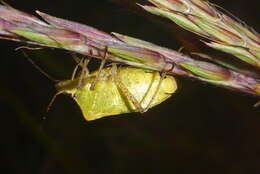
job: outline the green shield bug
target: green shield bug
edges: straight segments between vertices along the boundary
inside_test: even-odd
[[[139,112],[144,112],[148,109],[163,102],[168,98],[176,91],[177,87],[175,79],[169,75],[162,79],[159,72],[151,71],[150,73],[143,69],[126,66],[121,67],[117,67],[114,65],[103,69],[101,74],[97,71],[91,73],[86,77],[63,81],[59,82],[56,86],[58,91],[57,95],[63,93],[70,94],[79,106],[86,120],[93,120],[108,116],[116,115],[124,113]],[[94,89],[90,89],[93,82],[95,80],[97,75],[100,75]],[[80,80],[82,80],[80,88],[78,85]]]
[[[71,80],[60,81],[55,85],[58,91],[52,99],[47,109],[47,112],[58,94],[65,93],[70,94],[79,106],[86,120],[93,120],[108,116],[117,115],[125,113],[138,112],[144,112],[154,106],[159,104],[169,98],[177,89],[177,84],[174,77],[165,75],[165,72],[162,73],[154,71],[149,71],[144,69],[131,67],[132,66],[123,66],[117,67],[115,63],[110,66],[103,69],[103,65],[96,71],[90,73],[86,67],[91,58],[84,59],[80,59],[73,55],[74,60],[78,63],[74,71]],[[33,66],[52,81],[56,81],[45,72],[31,60],[23,50],[25,56]],[[74,78],[80,66],[82,69],[78,77]],[[93,89],[93,83],[95,84]]]

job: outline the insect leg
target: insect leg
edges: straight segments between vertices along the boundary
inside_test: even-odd
[[[78,88],[81,88],[83,84],[82,85],[83,79],[87,77],[89,73],[89,71],[87,67],[88,64],[90,60],[90,58],[84,58],[82,64],[83,65],[80,65],[82,68],[79,78],[78,84]]]
[[[181,53],[184,48],[182,45],[177,51]]]
[[[160,72],[160,79],[157,86],[155,91],[153,95],[152,96],[152,97],[149,102],[145,108],[142,112],[146,112],[150,107],[153,101],[158,93],[161,86],[162,82],[166,75],[166,72],[162,72],[161,74]]]
[[[140,103],[135,97],[127,88],[122,82],[120,78],[118,71],[117,73],[117,68],[116,64],[112,64],[112,76],[117,86],[121,91],[127,99],[128,100],[133,104],[135,108],[134,108],[135,110],[133,111],[142,112],[145,110],[142,107]]]
[[[71,78],[71,80],[74,80],[77,73],[79,67],[82,65],[83,59],[80,59],[73,71]]]
[[[90,90],[94,90],[96,84],[99,79],[102,72],[104,66],[106,62],[107,56],[107,47],[105,47],[104,57],[103,58],[97,74],[95,78],[90,87]]]
[[[14,50],[17,51],[21,49],[35,50],[40,50],[45,48],[41,47],[33,47],[25,46],[22,46],[18,47]]]
[[[73,59],[74,59],[77,64],[73,71],[72,75],[71,80],[74,80],[76,75],[79,68],[80,66],[82,70],[81,70],[78,83],[78,87],[79,89],[82,85],[82,83],[83,79],[87,77],[89,73],[89,71],[87,67],[89,62],[90,62],[91,58],[91,57],[78,58],[75,54],[72,54]]]
[[[143,111],[144,112],[146,112],[151,106],[151,105],[155,98],[158,93],[161,86],[162,82],[166,76],[167,72],[167,71],[171,71],[174,67],[173,63],[170,70],[167,70],[165,69],[168,63],[166,62],[168,61],[165,61],[165,65],[163,69],[160,73],[160,79],[157,86],[155,91],[152,97],[147,105]]]
[[[254,103],[254,107],[259,107],[260,105],[260,101],[258,101],[255,105]]]

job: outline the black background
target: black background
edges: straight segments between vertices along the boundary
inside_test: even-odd
[[[7,174],[49,174],[66,173],[85,174],[104,173],[108,174],[157,173],[199,174],[203,173],[220,174],[247,174],[260,173],[260,110],[252,106],[258,100],[251,96],[224,89],[181,77],[177,77],[179,88],[176,94],[167,101],[143,114],[127,114],[86,122],[82,116],[76,103],[68,96],[60,95],[54,104],[49,113],[44,112],[48,103],[55,92],[54,83],[38,72],[25,58],[21,52],[13,49],[22,45],[11,41],[0,40],[1,65],[0,70],[1,77],[0,82],[0,172]],[[161,23],[167,21],[144,12],[138,8],[123,3],[128,0],[121,0],[118,5],[116,0],[91,0],[79,1],[63,0],[13,1],[9,0],[8,3],[17,8],[30,13],[37,9],[55,16],[80,22],[97,28],[107,32],[117,32],[136,37],[174,49],[193,42],[194,35],[184,31],[172,24],[173,30]],[[34,61],[50,74],[59,79],[68,79],[75,65],[67,51],[45,49],[37,51],[26,51]],[[215,3],[227,9],[259,31],[259,4],[257,0],[211,0]],[[129,3],[134,5],[134,1]]]

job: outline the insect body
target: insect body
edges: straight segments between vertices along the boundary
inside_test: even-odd
[[[134,112],[143,112],[152,107],[159,104],[171,96],[176,91],[177,87],[175,79],[171,76],[167,76],[160,82],[161,75],[157,72],[147,72],[146,70],[132,67],[121,67],[112,66],[103,69],[102,73],[100,74],[94,90],[91,90],[91,85],[99,72],[96,71],[83,78],[81,87],[78,86],[79,78],[60,82],[56,85],[58,93],[66,93],[70,94],[79,106],[86,120],[93,120],[108,116]]]

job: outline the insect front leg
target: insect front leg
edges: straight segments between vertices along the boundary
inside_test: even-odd
[[[83,63],[83,59],[79,59],[79,58],[73,55],[74,60],[78,63],[77,64],[73,71],[71,78],[71,80],[74,80],[77,73],[78,69],[82,64]]]
[[[89,71],[87,67],[91,59],[91,57],[87,57],[81,58],[81,59],[74,55],[72,55],[73,59],[77,62],[76,68],[75,66],[73,73],[72,74],[71,80],[74,80],[76,75],[79,68],[80,67],[81,67],[80,76],[79,74],[78,88],[81,88],[83,86],[82,82],[83,84],[83,79],[87,77],[89,75]]]
[[[118,70],[116,64],[112,64],[112,71],[111,69],[113,79],[115,82],[117,86],[124,96],[125,97],[126,97],[128,101],[129,101],[133,104],[135,108],[134,107],[134,111],[142,113],[146,110],[141,106],[141,104],[136,98],[127,88],[122,82],[122,80],[120,78]]]

